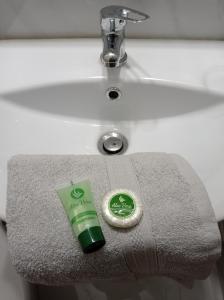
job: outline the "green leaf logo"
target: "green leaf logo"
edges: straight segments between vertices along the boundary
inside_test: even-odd
[[[115,194],[110,200],[109,204],[109,208],[113,215],[117,217],[123,218],[127,218],[134,214],[135,210],[136,210],[136,206],[134,198],[132,198],[129,194],[121,193],[117,193],[119,194]]]
[[[79,199],[83,197],[84,195],[84,190],[80,188],[74,188],[71,192],[71,197],[74,199]]]

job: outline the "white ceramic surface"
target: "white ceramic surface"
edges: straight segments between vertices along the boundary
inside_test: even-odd
[[[139,24],[128,24],[128,35],[134,37],[144,36],[150,37],[195,38],[203,38],[224,39],[224,0],[143,0],[139,1],[133,0],[65,0],[62,1],[58,0],[0,0],[0,38],[21,37],[27,36],[32,37],[38,36],[43,37],[94,36],[99,35],[100,31],[99,24],[99,12],[102,7],[109,5],[116,4],[128,6],[145,12],[151,15],[150,21]]]
[[[89,154],[98,153],[97,140],[102,133],[114,129],[119,131],[127,137],[129,142],[128,153],[148,151],[170,152],[182,155],[191,163],[203,181],[207,189],[218,220],[224,219],[224,204],[223,200],[224,190],[223,180],[224,176],[224,105],[223,90],[220,79],[224,73],[224,43],[210,42],[158,41],[128,40],[126,47],[129,56],[127,65],[119,69],[109,71],[103,67],[99,59],[102,43],[98,40],[31,41],[23,42],[16,41],[0,42],[0,134],[1,139],[0,154],[0,216],[5,219],[7,173],[6,168],[8,159],[14,154],[65,154],[69,153],[78,154],[82,153]],[[108,101],[105,91],[111,86],[120,87],[123,96],[117,101]]]

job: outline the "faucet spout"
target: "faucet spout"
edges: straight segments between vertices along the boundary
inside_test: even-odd
[[[104,65],[109,68],[118,67],[122,65],[126,62],[127,58],[127,55],[123,48],[124,35],[115,33],[109,33],[111,34],[103,35],[103,51],[101,55],[101,59]]]
[[[103,44],[103,51],[101,55],[101,60],[104,65],[109,68],[118,67],[124,64],[127,60],[127,55],[124,49],[125,27],[127,21],[140,22],[147,19],[149,16],[143,13],[130,9],[126,7],[118,6],[106,6],[101,11],[101,28]]]

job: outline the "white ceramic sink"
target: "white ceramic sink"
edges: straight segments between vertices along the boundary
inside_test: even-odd
[[[218,220],[224,219],[224,90],[222,86],[224,78],[224,43],[204,42],[129,41],[126,46],[129,57],[128,65],[116,70],[106,70],[99,61],[101,43],[97,40],[88,40],[58,41],[0,42],[0,140],[0,217],[5,218],[7,171],[7,161],[14,154],[97,154],[97,140],[104,132],[116,130],[124,134],[130,143],[127,153],[153,151],[177,153],[186,158],[199,174],[207,189]],[[110,87],[118,87],[123,94],[119,100],[110,101],[106,96],[106,90]]]

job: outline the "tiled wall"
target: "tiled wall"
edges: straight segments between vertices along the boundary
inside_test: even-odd
[[[0,38],[21,37],[61,37],[74,36],[94,36],[99,35],[100,30],[99,25],[99,10],[106,5],[117,4],[128,6],[146,12],[151,15],[150,21],[139,24],[130,24],[128,27],[128,36],[187,38],[203,38],[224,39],[224,0],[22,0],[0,0]]]

